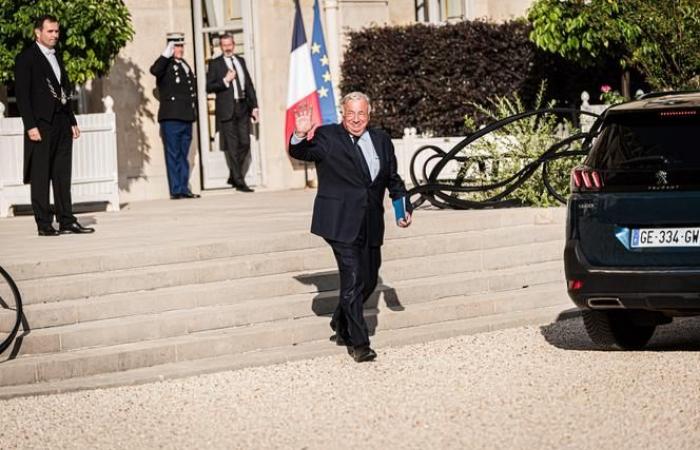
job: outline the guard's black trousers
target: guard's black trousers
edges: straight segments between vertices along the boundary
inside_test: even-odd
[[[60,225],[65,227],[77,221],[72,212],[71,184],[72,166],[72,133],[69,115],[59,111],[55,115],[52,124],[41,120],[37,124],[42,140],[38,142],[31,142],[32,147],[30,164],[31,202],[37,225],[41,228],[48,228],[53,223],[53,213],[50,208],[49,199],[49,186],[52,184],[56,218]]]
[[[340,289],[339,302],[333,315],[331,326],[336,332],[338,337],[342,338],[349,345],[356,347],[369,346],[369,331],[363,315],[363,306],[376,287],[378,279],[378,273],[381,263],[381,247],[368,245],[366,233],[366,221],[364,221],[358,236],[354,242],[348,243],[326,240],[333,249],[340,276]]]

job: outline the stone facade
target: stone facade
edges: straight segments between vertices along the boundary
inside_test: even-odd
[[[150,66],[163,50],[166,31],[181,31],[186,33],[186,59],[194,67],[193,11],[191,0],[124,0],[131,12],[136,32],[135,39],[120,54],[109,76],[90,85],[94,110],[99,111],[99,99],[106,94],[114,98],[117,117],[121,199],[125,202],[156,198],[166,198],[168,194],[163,148],[156,119],[158,104],[155,94],[155,79],[149,72]],[[260,182],[265,188],[274,189],[302,188],[307,178],[302,167],[291,162],[285,151],[284,127],[290,47],[295,4],[290,0],[247,0],[250,27],[245,38],[253,41],[254,55],[245,55],[252,70],[260,104],[261,118],[258,137],[262,178]],[[374,25],[403,25],[416,22],[415,0],[320,0],[328,20],[329,12],[335,14],[336,24],[326,23],[324,27],[332,65],[333,75],[336,87],[340,77],[337,68],[341,63],[346,31]],[[523,15],[532,0],[463,0],[465,16],[504,20]],[[193,192],[201,187],[198,131],[195,125],[191,155],[193,167],[191,181]],[[313,18],[313,0],[300,0],[307,33],[310,38]],[[335,38],[337,49],[330,48]],[[334,29],[337,36],[328,36]]]

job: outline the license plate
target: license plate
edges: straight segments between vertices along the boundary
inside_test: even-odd
[[[668,228],[638,229],[632,229],[631,244],[631,248],[668,247],[700,247],[700,227],[693,227],[691,228]]]

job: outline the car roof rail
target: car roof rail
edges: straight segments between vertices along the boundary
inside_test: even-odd
[[[700,90],[688,90],[684,91],[659,91],[647,93],[642,95],[639,99],[640,100],[655,98],[664,96],[673,95],[685,94],[700,93]]]

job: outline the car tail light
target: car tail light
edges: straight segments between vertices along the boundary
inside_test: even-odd
[[[585,191],[599,191],[603,186],[603,179],[599,171],[583,168],[574,168],[571,173],[571,178],[572,190]]]
[[[579,280],[569,280],[568,283],[568,289],[571,291],[575,291],[579,290],[583,288],[583,281]]]

